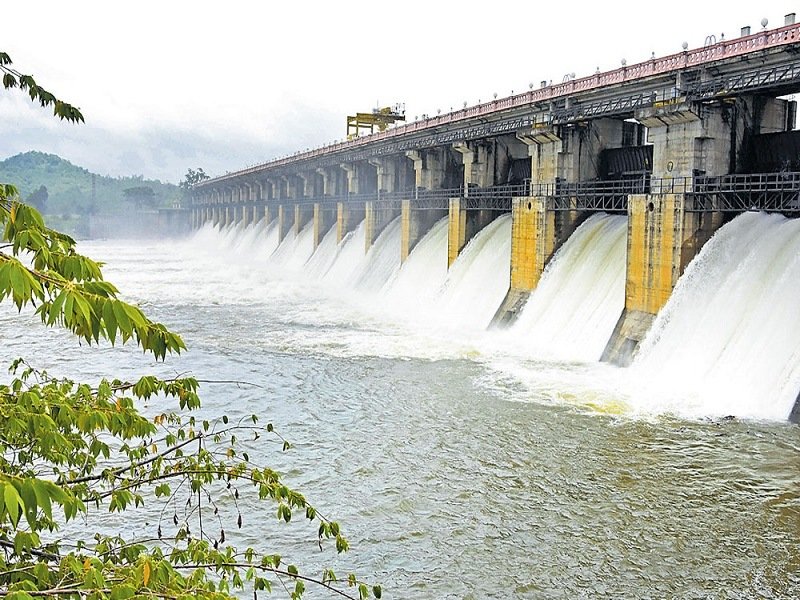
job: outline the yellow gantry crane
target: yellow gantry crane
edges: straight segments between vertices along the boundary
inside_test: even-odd
[[[347,117],[347,139],[351,140],[357,137],[363,132],[373,133],[375,130],[382,131],[386,130],[389,125],[399,121],[405,121],[405,108],[404,104],[395,104],[394,106],[373,109],[372,113],[356,113],[356,115]]]

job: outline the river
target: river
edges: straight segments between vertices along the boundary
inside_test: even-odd
[[[277,468],[320,509],[339,520],[352,546],[344,558],[316,550],[314,530],[295,524],[277,526],[272,508],[245,507],[238,544],[269,544],[313,571],[326,564],[382,584],[385,598],[791,598],[800,596],[800,429],[785,422],[786,399],[774,409],[778,391],[757,388],[746,407],[731,413],[707,388],[687,387],[714,370],[699,371],[681,385],[669,385],[677,359],[657,350],[676,324],[687,335],[678,304],[657,326],[657,338],[645,344],[642,364],[622,370],[595,362],[606,330],[613,328],[624,294],[624,238],[618,217],[596,217],[562,254],[583,261],[596,237],[609,269],[593,269],[594,285],[575,285],[576,264],[552,264],[532,305],[561,319],[555,331],[525,313],[510,332],[486,332],[485,326],[504,291],[509,220],[498,219],[469,246],[449,275],[444,267],[446,228],[440,222],[422,242],[402,270],[395,263],[399,226],[389,226],[367,258],[363,257],[363,231],[356,231],[338,248],[329,236],[312,259],[309,229],[277,250],[276,230],[262,226],[221,232],[207,228],[182,241],[93,241],[80,244],[83,252],[106,262],[105,274],[130,299],[183,336],[190,350],[159,365],[132,347],[83,348],[65,332],[47,331],[28,313],[2,307],[0,318],[5,363],[22,354],[53,374],[92,379],[110,373],[127,378],[149,370],[164,375],[189,372],[207,380],[241,380],[255,385],[204,384],[204,415],[238,418],[257,412],[295,445],[289,452],[255,443],[254,455]],[[571,287],[592,306],[568,305],[549,289]],[[125,531],[141,528],[135,516],[101,517]],[[794,363],[780,375],[794,385]],[[555,344],[559,329],[571,338]],[[680,291],[685,304],[695,291]]]

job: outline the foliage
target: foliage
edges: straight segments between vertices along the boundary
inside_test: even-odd
[[[318,546],[329,540],[338,553],[349,549],[337,522],[327,519],[299,493],[286,486],[276,471],[252,461],[239,440],[273,437],[285,452],[291,445],[255,415],[246,422],[198,421],[191,411],[200,407],[198,379],[187,377],[166,380],[147,375],[132,382],[110,377],[92,385],[54,378],[19,359],[11,365],[11,382],[0,386],[0,596],[20,600],[44,597],[124,600],[128,598],[230,598],[242,588],[256,593],[280,584],[293,599],[301,597],[310,581],[347,598],[381,597],[381,588],[368,586],[351,574],[341,579],[329,568],[316,577],[303,574],[273,549],[237,548],[226,541],[226,531],[242,527],[243,517],[238,509],[234,523],[226,523],[219,507],[227,502],[238,508],[248,490],[252,500],[272,503],[279,521],[289,523],[297,512],[318,525]],[[46,326],[63,326],[92,346],[104,338],[111,343],[132,341],[159,360],[185,349],[184,340],[161,324],[152,321],[137,307],[121,300],[115,287],[103,278],[100,264],[78,253],[73,239],[45,226],[40,212],[20,202],[15,187],[0,184],[0,301],[10,301],[19,309],[30,305]],[[133,539],[96,533],[87,539],[58,540],[59,527],[78,517],[103,511],[127,513],[155,505],[162,508],[156,534]],[[176,402],[178,411],[165,410],[149,419],[136,408],[138,402],[156,398],[160,407]],[[185,507],[179,517],[177,505]]]
[[[124,198],[126,201],[134,205],[137,210],[152,208],[156,207],[156,198],[155,193],[151,187],[147,186],[137,186],[135,187],[127,188],[123,190]]]
[[[194,185],[210,178],[201,167],[196,170],[189,168],[183,180],[179,185],[184,191],[190,191]]]
[[[48,191],[46,186],[42,185],[26,198],[25,203],[37,209],[41,213],[45,212],[49,195]]]
[[[18,88],[28,93],[32,101],[38,101],[42,107],[52,106],[55,116],[73,123],[84,122],[84,118],[79,109],[57,98],[38,84],[31,75],[22,74],[12,67],[12,60],[6,52],[0,52],[0,72],[3,76],[2,80],[4,89]]]
[[[196,170],[189,168],[183,180],[179,185],[182,191],[184,206],[189,205],[191,200],[193,186],[201,182],[210,178],[201,167]]]
[[[146,179],[141,176],[111,177],[95,174],[55,155],[32,151],[10,157],[0,162],[0,181],[15,182],[22,196],[26,197],[42,185],[46,186],[49,194],[45,221],[51,224],[53,215],[85,215],[90,211],[94,186],[97,214],[117,213],[131,208],[125,201],[124,190],[132,187],[147,186],[154,190],[158,207],[168,207],[180,198],[181,192],[177,185]]]

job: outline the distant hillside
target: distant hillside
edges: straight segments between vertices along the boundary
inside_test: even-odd
[[[88,215],[98,215],[130,212],[137,208],[134,196],[129,190],[126,198],[125,190],[148,188],[152,189],[151,202],[153,207],[170,207],[180,196],[180,188],[176,185],[145,179],[141,176],[120,177],[116,178],[94,174],[55,155],[32,151],[0,161],[0,182],[16,184],[22,198],[26,199],[43,185],[47,188],[47,199],[43,207],[44,214],[56,216],[62,220]],[[95,189],[93,198],[93,175]]]

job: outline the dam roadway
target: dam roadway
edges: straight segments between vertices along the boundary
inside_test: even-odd
[[[601,358],[621,366],[628,365],[690,262],[717,230],[737,214],[754,210],[800,216],[800,137],[795,129],[796,103],[785,97],[800,90],[800,27],[789,14],[783,27],[751,34],[744,29],[738,38],[553,85],[544,84],[529,91],[311,150],[201,182],[194,187],[189,213],[192,226],[276,223],[279,241],[313,223],[314,249],[334,227],[339,243],[363,221],[366,253],[387,225],[399,217],[401,233],[397,250],[401,263],[439,219],[447,217],[447,259],[449,267],[478,232],[507,212],[511,217],[507,294],[493,318],[494,325],[508,325],[516,319],[555,253],[594,212],[627,215],[627,245],[624,307]]]

